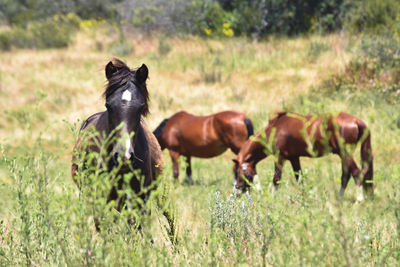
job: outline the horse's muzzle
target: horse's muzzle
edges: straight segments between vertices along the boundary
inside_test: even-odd
[[[236,197],[240,197],[243,194],[248,190],[248,187],[244,186],[236,186],[238,185],[234,186],[234,192],[235,190],[234,195],[235,193]]]
[[[130,154],[124,155],[122,156],[120,153],[116,152],[115,154],[114,152],[112,159],[115,166],[118,166],[119,164],[119,160],[120,158],[125,165],[128,161],[129,161],[134,159],[134,155],[133,152],[128,153]]]

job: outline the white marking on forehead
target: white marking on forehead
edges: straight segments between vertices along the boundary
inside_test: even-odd
[[[132,97],[132,95],[130,91],[129,90],[125,90],[122,95],[122,100],[131,101]]]
[[[130,151],[130,145],[131,145],[129,136],[127,139],[126,137],[125,144],[125,150],[126,148],[125,153],[125,157],[128,159],[130,159],[131,155],[129,149]]]
[[[242,166],[243,171],[246,171],[247,170],[247,166],[244,162],[241,166]]]

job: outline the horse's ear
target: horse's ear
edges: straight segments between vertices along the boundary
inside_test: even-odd
[[[135,75],[136,80],[140,83],[144,83],[147,80],[148,76],[148,69],[146,65],[145,64],[141,64],[143,65],[137,69]]]
[[[106,66],[105,69],[106,78],[109,79],[111,78],[113,74],[115,74],[118,70],[118,69],[112,62],[111,60]]]

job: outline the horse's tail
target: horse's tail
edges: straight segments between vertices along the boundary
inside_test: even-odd
[[[371,195],[373,195],[373,182],[372,184],[373,176],[373,154],[371,144],[371,135],[370,131],[367,126],[363,121],[358,121],[359,134],[358,139],[362,141],[361,146],[361,162],[362,170],[363,186],[366,191]]]
[[[248,118],[247,117],[244,121],[245,124],[247,129],[248,137],[248,138],[254,134],[254,130],[253,125],[250,119]]]
[[[153,132],[153,133],[157,139],[158,141],[166,124],[169,119],[164,119],[159,125]]]

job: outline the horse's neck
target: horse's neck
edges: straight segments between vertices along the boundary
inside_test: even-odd
[[[137,132],[135,135],[134,139],[135,147],[135,152],[136,156],[141,157],[142,160],[144,160],[147,156],[149,152],[148,147],[148,142],[143,128],[141,124],[140,124]],[[136,153],[137,151],[137,155]]]
[[[249,155],[251,155],[248,158],[249,161],[254,163],[254,165],[256,164],[267,156],[264,152],[264,146],[260,143],[256,141],[253,141],[247,153]]]

